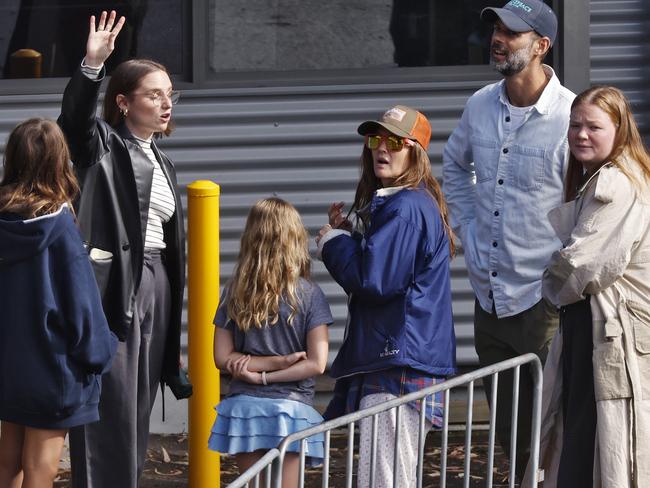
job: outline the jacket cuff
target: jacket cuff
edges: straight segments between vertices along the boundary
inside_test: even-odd
[[[85,63],[85,57],[81,63],[81,68],[80,66],[81,71],[85,76],[91,80],[96,81],[102,81],[105,76],[105,68],[103,64],[98,67],[94,67],[90,66]]]
[[[322,251],[325,244],[331,240],[341,235],[346,235],[350,237],[351,233],[348,231],[340,229],[333,229],[329,231],[319,240],[318,245],[317,258],[322,261]]]

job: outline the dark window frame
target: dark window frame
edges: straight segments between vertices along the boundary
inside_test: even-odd
[[[192,0],[188,19],[191,23],[191,29],[184,29],[192,39],[187,43],[192,47],[188,57],[188,72],[181,76],[172,76],[175,86],[183,90],[232,88],[351,85],[385,85],[409,83],[423,83],[479,81],[499,77],[488,65],[440,66],[409,68],[373,68],[353,70],[310,70],[300,71],[223,73],[216,76],[208,74],[207,65],[208,48],[206,40],[209,32],[208,16],[209,0]],[[558,48],[554,50],[552,62],[560,79],[566,86],[574,91],[580,91],[588,86],[590,69],[589,54],[590,40],[589,31],[590,0],[553,0],[553,6],[558,15],[559,27],[557,44]],[[46,78],[35,80],[0,80],[0,95],[14,95],[62,93],[68,78]]]

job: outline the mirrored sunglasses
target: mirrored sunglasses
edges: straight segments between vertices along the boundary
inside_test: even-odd
[[[385,143],[386,147],[389,151],[394,152],[399,151],[403,149],[405,145],[411,145],[411,141],[405,138],[400,137],[393,135],[384,136],[382,135],[366,135],[365,140],[365,144],[368,149],[373,150],[377,149],[381,145],[382,139]]]

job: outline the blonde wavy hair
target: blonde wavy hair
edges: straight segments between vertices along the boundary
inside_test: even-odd
[[[242,237],[237,265],[230,285],[227,310],[229,318],[235,322],[240,330],[246,332],[252,327],[260,328],[278,323],[281,301],[285,302],[291,310],[287,323],[291,324],[298,310],[299,303],[297,289],[300,278],[310,279],[310,258],[308,250],[308,234],[295,207],[282,199],[273,197],[258,201],[250,210]]]
[[[449,222],[448,208],[440,185],[432,173],[430,160],[427,153],[418,142],[409,148],[409,164],[405,172],[394,181],[394,186],[405,186],[409,188],[416,189],[423,186],[435,201],[439,209],[444,228],[449,241],[450,256],[454,257],[456,249],[454,241],[454,234]],[[360,210],[370,203],[376,190],[383,187],[381,180],[375,176],[372,151],[365,146],[361,156],[361,177],[356,190],[353,209]]]

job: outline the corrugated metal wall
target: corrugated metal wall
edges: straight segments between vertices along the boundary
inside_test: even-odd
[[[251,89],[197,90],[185,92],[175,111],[177,131],[161,144],[174,162],[185,200],[185,186],[196,179],[210,179],[221,185],[221,284],[231,276],[239,247],[239,239],[249,207],[260,198],[276,194],[297,206],[311,235],[315,236],[322,225],[327,222],[327,208],[332,201],[352,201],[359,174],[358,160],[363,140],[355,131],[361,121],[378,116],[389,107],[399,103],[417,107],[429,116],[433,130],[430,154],[436,176],[440,177],[442,149],[461,112],[467,97],[490,80],[486,79],[472,82],[422,84]],[[452,280],[459,364],[467,367],[476,363],[472,335],[473,297],[461,255],[452,262]],[[16,123],[30,116],[58,117],[60,95],[0,96],[0,140],[5,141],[8,133]],[[314,259],[313,277],[323,288],[331,305],[336,324],[330,329],[330,361],[342,342],[346,311],[344,292],[329,276],[322,263]],[[165,425],[157,423],[151,427],[154,432],[184,430],[184,404],[171,402],[171,418]],[[317,402],[322,405],[327,400],[328,394],[324,391]],[[184,333],[183,345],[188,341]]]
[[[272,195],[283,197],[297,206],[311,235],[315,235],[327,219],[326,209],[332,201],[351,202],[359,173],[358,160],[363,141],[356,133],[356,127],[363,120],[376,117],[392,105],[399,103],[417,107],[429,116],[433,129],[430,157],[434,165],[434,173],[439,176],[442,149],[449,133],[455,125],[467,97],[490,80],[460,83],[319,87],[284,89],[258,89],[198,90],[186,92],[176,110],[177,131],[161,144],[177,166],[179,182],[182,187],[197,179],[210,179],[221,185],[221,231],[222,283],[230,277],[238,251],[240,234],[249,208],[258,199]],[[452,265],[459,362],[465,365],[474,364],[475,358],[472,343],[471,320],[473,301],[470,287],[465,275],[463,257],[459,256]],[[4,142],[9,131],[20,120],[36,115],[54,118],[59,114],[60,95],[0,96],[0,139]],[[345,297],[339,286],[331,280],[322,263],[314,260],[313,277],[323,288],[330,301],[336,322],[331,331],[332,357],[341,343],[346,312]]]
[[[210,178],[222,186],[221,254],[222,258],[222,283],[231,275],[247,210],[255,201],[266,196],[279,195],[297,206],[311,235],[315,235],[327,220],[326,209],[332,201],[351,202],[359,175],[358,160],[363,141],[356,133],[356,126],[365,119],[374,118],[397,102],[421,108],[431,119],[434,131],[431,153],[435,173],[439,175],[442,148],[468,96],[486,81],[474,83],[435,85],[373,86],[310,88],[298,90],[238,90],[187,94],[178,110],[178,131],[164,145],[178,167],[181,184],[186,184],[197,178]],[[474,362],[470,323],[472,306],[471,290],[465,276],[463,260],[461,256],[453,262],[455,308],[459,341],[458,360],[466,365]],[[322,263],[314,260],[313,275],[328,296],[336,322],[331,331],[331,356],[335,354],[342,339],[346,310],[344,293],[329,277]]]
[[[646,0],[591,0],[590,38],[591,78],[592,84],[610,84],[621,88],[630,100],[638,123],[646,140],[646,144],[650,142],[650,2]]]
[[[448,135],[456,124],[468,95],[491,80],[476,79],[463,82],[275,88],[194,90],[185,92],[175,114],[178,126],[176,133],[162,144],[177,166],[180,183],[183,187],[196,179],[210,179],[222,185],[221,226],[222,283],[231,275],[238,248],[238,242],[247,211],[257,199],[276,194],[298,206],[312,237],[326,221],[326,209],[332,201],[351,202],[357,178],[361,139],[355,134],[359,121],[375,117],[397,102],[416,107],[429,116],[433,129],[430,153],[435,175],[440,176],[441,152]],[[622,87],[631,100],[645,135],[650,134],[650,104],[645,92],[650,80],[649,2],[644,0],[616,1],[592,0],[591,5],[591,83],[607,83]],[[459,366],[470,367],[476,363],[472,334],[473,297],[466,275],[463,258],[459,256],[452,263],[453,292]],[[4,144],[7,134],[18,121],[37,115],[55,118],[59,112],[60,95],[31,95],[27,96],[0,96],[0,141]],[[313,275],[328,296],[336,322],[331,331],[331,358],[341,343],[346,310],[344,293],[329,277],[321,262],[314,261]]]

